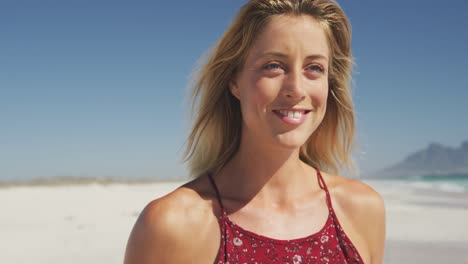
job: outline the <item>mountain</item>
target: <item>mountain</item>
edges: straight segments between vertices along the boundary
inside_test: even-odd
[[[460,147],[456,148],[447,147],[437,143],[432,143],[426,148],[409,155],[402,161],[394,165],[374,173],[373,172],[374,178],[403,178],[423,176],[448,176],[468,174],[468,141],[463,141]]]

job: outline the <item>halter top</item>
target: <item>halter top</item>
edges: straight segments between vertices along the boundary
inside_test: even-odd
[[[230,220],[222,203],[219,191],[211,175],[208,176],[215,191],[222,211],[219,217],[221,232],[221,243],[216,263],[221,264],[254,263],[274,263],[303,264],[310,263],[349,264],[364,263],[359,253],[340,225],[332,206],[330,195],[326,185],[319,170],[316,169],[319,185],[326,193],[326,201],[329,212],[325,225],[318,232],[305,237],[287,240],[282,240],[266,237],[244,229]]]

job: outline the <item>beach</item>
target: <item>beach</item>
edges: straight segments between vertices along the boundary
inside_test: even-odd
[[[442,263],[468,263],[468,192],[459,185],[441,182],[437,183],[394,181],[369,181],[368,183],[382,195],[386,206],[387,235],[384,262],[392,264],[403,263],[425,263],[429,264]]]
[[[0,186],[0,206],[1,210],[0,225],[0,263],[22,264],[39,263],[49,264],[78,263],[123,263],[124,252],[128,237],[138,215],[148,202],[165,194],[183,184],[183,182],[140,183],[138,184],[112,183],[100,183],[24,186]],[[409,184],[402,181],[368,181],[384,198],[387,216],[387,239],[384,263],[392,264],[403,263],[468,263],[468,191],[455,186],[418,183]]]

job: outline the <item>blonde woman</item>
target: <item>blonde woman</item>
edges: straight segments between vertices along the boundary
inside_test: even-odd
[[[141,214],[130,236],[125,259],[125,264],[177,263],[382,263],[385,235],[385,212],[382,199],[373,189],[361,182],[335,175],[341,168],[351,166],[350,154],[354,139],[354,113],[349,83],[351,72],[350,28],[347,18],[336,2],[328,0],[252,0],[244,5],[233,23],[220,40],[208,61],[201,70],[194,91],[194,121],[186,153],[191,172],[195,179],[167,195],[148,204]]]

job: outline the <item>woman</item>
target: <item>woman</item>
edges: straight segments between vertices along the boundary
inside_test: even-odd
[[[173,192],[148,204],[139,217],[128,242],[125,264],[169,263],[382,263],[385,234],[385,215],[383,201],[376,192],[363,183],[323,171],[337,172],[344,164],[349,168],[354,135],[354,114],[349,85],[352,61],[350,46],[350,28],[346,16],[335,2],[328,0],[252,0],[243,7],[234,22],[221,39],[207,63],[201,70],[194,93],[195,122],[188,141],[187,155],[191,172],[196,178]]]

